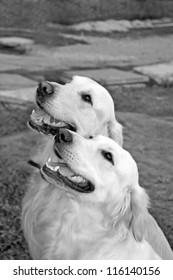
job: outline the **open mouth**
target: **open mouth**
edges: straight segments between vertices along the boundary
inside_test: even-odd
[[[52,179],[59,184],[59,182],[63,182],[65,186],[66,186],[76,191],[83,193],[89,193],[94,191],[94,185],[88,180],[79,174],[75,173],[69,166],[69,165],[64,162],[61,156],[57,150],[54,151],[57,157],[57,160],[53,159],[50,157],[42,168],[41,170],[43,174]],[[30,119],[29,124],[32,128],[41,133],[54,136],[58,133],[59,128],[66,128],[73,131],[76,131],[76,127],[68,123],[57,119],[45,112],[42,108],[38,107],[37,109],[32,112]]]
[[[29,123],[30,127],[37,131],[46,135],[52,135],[52,136],[56,135],[60,127],[61,128],[66,128],[73,131],[76,131],[76,127],[75,126],[63,121],[57,119],[50,115],[42,109],[38,107],[37,109],[32,111],[32,114],[31,114]]]
[[[65,185],[74,190],[83,193],[89,193],[94,191],[94,185],[89,181],[82,176],[74,172],[65,162],[61,161],[55,162],[50,158],[49,158],[46,163],[43,167],[42,170],[47,176],[51,178],[58,183],[59,181],[64,183]]]

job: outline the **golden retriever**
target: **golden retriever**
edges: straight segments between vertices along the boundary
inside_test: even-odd
[[[39,258],[41,236],[45,240],[44,232],[39,238],[37,231],[40,232],[41,228],[36,226],[40,221],[40,212],[44,209],[48,202],[48,198],[45,192],[49,190],[43,174],[41,171],[43,167],[52,153],[54,145],[54,137],[60,128],[66,128],[76,132],[86,138],[92,138],[99,134],[107,136],[111,138],[121,145],[123,141],[122,132],[122,127],[117,121],[115,117],[113,100],[106,89],[91,79],[77,76],[75,76],[72,81],[64,85],[51,82],[43,82],[39,84],[36,97],[37,109],[31,114],[30,126],[43,134],[43,144],[39,144],[37,153],[34,153],[31,163],[39,169],[36,171],[23,202],[23,216],[22,214],[24,232],[29,245],[31,254],[33,258]],[[171,259],[173,258],[171,249],[164,235],[154,219],[146,210],[145,215],[145,225],[144,234],[145,238],[159,255],[164,259]],[[56,205],[52,202],[52,206],[56,213]],[[47,227],[49,228],[49,224],[42,225],[42,228]],[[50,215],[48,208],[47,215]],[[38,210],[35,211],[35,206]]]
[[[38,85],[36,96],[36,102],[38,106],[36,110],[33,110],[29,124],[32,128],[37,130],[45,135],[54,136],[59,127],[65,127],[76,132],[86,138],[91,138],[99,134],[108,136],[113,139],[122,146],[123,140],[122,131],[122,127],[116,120],[113,101],[110,95],[106,89],[96,82],[88,78],[78,76],[74,76],[71,82],[64,85],[52,82],[43,82]],[[43,140],[44,151],[41,143],[38,148],[42,152],[37,154],[35,160],[38,163],[43,164],[47,159],[46,149],[49,154],[49,148],[52,147],[52,137],[46,137],[45,141]]]
[[[32,186],[33,193],[31,197],[32,209],[32,215],[26,213],[24,222],[26,223],[27,231],[33,239],[29,240],[32,253],[34,258],[39,259],[139,259],[161,259],[144,238],[144,232],[145,224],[144,222],[145,212],[147,212],[148,198],[145,192],[138,184],[138,173],[137,166],[130,154],[119,146],[115,141],[103,136],[98,136],[92,139],[86,139],[82,137],[74,132],[61,128],[55,137],[54,151],[41,170],[42,174],[45,179],[43,182],[38,182],[37,186]],[[26,202],[24,211],[27,211]],[[30,226],[34,220],[34,226]]]

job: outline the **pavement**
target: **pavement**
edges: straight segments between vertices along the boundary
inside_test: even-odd
[[[135,37],[128,34],[125,36],[108,36],[103,25],[99,23],[99,28],[103,28],[102,36],[95,34],[93,36],[82,33],[75,34],[70,28],[60,35],[65,37],[85,41],[87,44],[77,44],[60,47],[48,47],[44,45],[35,44],[33,40],[17,37],[0,38],[0,99],[9,98],[16,99],[33,102],[38,81],[45,78],[39,74],[48,71],[61,71],[69,76],[78,75],[90,77],[101,83],[109,88],[124,87],[143,87],[148,85],[151,81],[160,86],[171,86],[173,83],[173,35],[170,33],[166,35],[140,36]],[[162,25],[171,25],[172,21],[164,19]],[[140,28],[139,21],[132,23]],[[160,21],[151,23],[159,26]],[[151,27],[150,22],[145,22],[150,29]],[[128,27],[127,21],[122,25]],[[31,77],[28,79],[28,73],[32,73]],[[7,53],[3,51],[7,49]]]
[[[161,27],[168,27],[173,26],[173,24],[172,19],[168,18],[163,18],[161,19],[156,19],[136,20],[131,20],[133,21],[125,20],[117,20],[111,19],[103,21],[93,21],[80,23],[72,25],[70,28],[71,29],[83,31],[83,30],[88,31],[95,31],[99,32],[108,33],[114,31],[123,32],[127,32],[132,29],[144,29],[149,28],[149,29]]]

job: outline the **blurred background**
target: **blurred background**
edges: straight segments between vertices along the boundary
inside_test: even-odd
[[[173,249],[173,46],[173,0],[26,0],[0,0],[0,157],[1,161],[0,168],[0,259],[31,259],[28,250],[21,228],[21,204],[32,170],[27,164],[32,149],[40,135],[29,130],[26,124],[34,107],[35,93],[39,81],[46,80],[65,83],[66,79],[75,75],[87,76],[99,82],[108,89],[114,100],[117,119],[124,127],[124,147],[130,151],[138,164],[140,176],[140,185],[145,188],[151,199],[151,205],[150,212],[156,219]]]
[[[8,27],[20,27],[25,28],[29,27],[38,28],[42,25],[46,25],[48,22],[66,24],[72,24],[84,21],[93,20],[104,20],[112,18],[117,19],[127,19],[131,20],[136,19],[150,19],[168,17],[173,17],[173,4],[171,0],[110,0],[106,1],[102,0],[5,0],[1,0],[0,21],[0,25]]]

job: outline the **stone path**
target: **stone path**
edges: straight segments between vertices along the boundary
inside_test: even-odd
[[[28,44],[33,47],[29,53],[18,54],[4,53],[0,52],[0,97],[9,97],[33,101],[40,72],[49,71],[55,71],[60,70],[66,72],[70,75],[81,75],[90,77],[110,87],[119,86],[135,86],[142,87],[148,84],[150,80],[160,85],[172,85],[173,79],[173,35],[161,36],[153,36],[134,38],[129,37],[117,38],[110,38],[105,35],[103,37],[80,35],[75,35],[64,33],[62,36],[85,40],[87,44],[79,44],[61,47],[48,47],[41,45],[35,45],[33,41]],[[36,72],[34,81],[26,77],[26,73],[34,72]],[[24,41],[19,38],[22,46],[24,45]],[[11,37],[12,42],[18,39]],[[1,43],[5,38],[0,38]]]
[[[130,71],[124,71],[111,68],[107,68],[109,69],[105,69],[85,70],[67,71],[68,75],[72,76],[77,75],[82,76],[86,76],[104,84],[108,86],[117,85],[136,84],[142,84],[147,83],[149,82],[149,78],[146,76],[137,74]]]
[[[173,41],[173,35],[163,36],[153,36],[132,38],[129,36],[121,38],[97,37],[93,36],[75,35],[68,35],[64,34],[64,36],[81,39],[86,41],[88,45],[75,45],[64,47],[58,48],[58,53],[55,54],[55,58],[61,57],[62,55],[66,54],[67,60],[70,56],[79,61],[82,58],[87,60],[88,57],[92,58],[93,60],[106,58],[108,58],[110,62],[112,58],[115,67],[120,65],[132,66],[136,66],[153,64],[166,62],[170,62],[170,60],[173,60],[173,47],[172,49]]]
[[[20,53],[25,53],[29,52],[32,48],[34,41],[30,39],[17,37],[0,37],[0,49],[8,49],[15,52]]]
[[[147,66],[143,66],[134,68],[135,71],[144,75],[146,75],[156,82],[158,85],[165,86],[169,86],[173,84],[173,61],[169,62],[171,63],[157,64]]]
[[[161,27],[171,27],[173,26],[173,22],[171,19],[167,18],[163,18],[163,19],[152,20],[148,19],[144,20],[131,20],[133,21],[125,20],[117,20],[111,19],[103,21],[93,21],[80,23],[70,26],[70,29],[72,29],[76,31],[93,31],[105,33],[109,33],[113,31],[120,32],[127,32],[132,29],[149,29]]]

